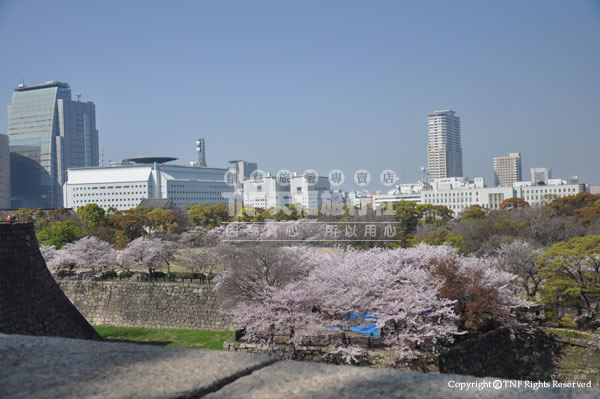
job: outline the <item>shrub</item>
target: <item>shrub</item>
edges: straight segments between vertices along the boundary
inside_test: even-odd
[[[58,277],[66,277],[75,275],[75,272],[72,270],[62,269],[57,272]]]
[[[112,278],[117,277],[117,275],[116,271],[112,270],[108,270],[110,271],[104,271],[106,272],[102,273],[102,278]]]
[[[567,317],[563,317],[559,319],[558,322],[559,327],[577,328],[577,325],[571,318]]]

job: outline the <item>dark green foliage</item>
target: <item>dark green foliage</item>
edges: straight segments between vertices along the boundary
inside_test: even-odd
[[[74,220],[70,219],[69,220],[58,222],[51,226],[43,228],[37,235],[38,240],[47,246],[53,246],[57,249],[61,248],[66,244],[76,241],[83,237],[83,233],[79,225]]]

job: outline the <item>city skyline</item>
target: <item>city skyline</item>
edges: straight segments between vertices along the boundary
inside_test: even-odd
[[[427,115],[437,109],[454,109],[461,118],[464,176],[483,176],[490,186],[493,180],[492,158],[500,154],[518,150],[523,156],[523,170],[548,165],[557,177],[576,175],[590,185],[599,185],[597,150],[600,144],[597,125],[590,116],[599,100],[600,84],[594,71],[600,69],[600,57],[595,50],[600,44],[599,8],[592,2],[566,4],[561,2],[484,4],[469,1],[458,5],[393,4],[385,2],[374,8],[351,3],[342,8],[310,2],[300,5],[268,3],[254,7],[241,5],[233,10],[210,4],[166,8],[150,3],[141,12],[132,5],[96,4],[89,9],[77,4],[60,8],[39,2],[39,13],[31,16],[32,29],[21,32],[19,43],[8,40],[26,9],[23,4],[6,2],[0,5],[0,45],[7,55],[0,83],[5,105],[10,104],[10,92],[19,83],[31,84],[48,80],[65,80],[82,92],[82,101],[93,99],[97,107],[100,146],[105,149],[105,163],[137,155],[173,155],[185,163],[196,159],[190,144],[197,137],[207,138],[207,165],[225,168],[231,158],[257,162],[264,171],[314,169],[323,174],[338,168],[349,174],[358,169],[396,171],[402,183],[421,179],[420,167],[427,165]],[[54,53],[44,43],[51,39],[41,34],[60,11],[60,19],[70,23],[51,26],[59,34],[76,30],[73,45],[79,51]],[[0,113],[0,133],[6,133],[6,113]],[[101,24],[83,18],[90,12],[97,14]],[[372,183],[370,190],[385,189]],[[424,29],[424,18],[433,22]],[[511,28],[500,21],[511,19]],[[35,44],[36,52],[27,50]]]

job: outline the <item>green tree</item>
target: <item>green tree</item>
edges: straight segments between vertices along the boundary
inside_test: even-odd
[[[553,211],[555,215],[569,216],[573,216],[576,210],[584,207],[600,199],[600,195],[595,195],[585,192],[581,192],[573,196],[557,198],[547,205],[549,209]]]
[[[544,301],[549,304],[555,306],[556,314],[559,306],[566,307],[574,307],[580,316],[584,311],[591,320],[597,318],[600,312],[600,234],[581,237],[575,237],[566,242],[560,242],[553,245],[549,248],[539,257],[540,273],[546,280],[542,294]]]
[[[476,205],[472,205],[462,212],[461,216],[461,220],[471,220],[484,219],[486,215],[486,213],[485,208],[484,208],[479,205],[475,204]]]
[[[144,232],[144,228],[148,223],[143,211],[137,209],[135,210],[128,210],[111,214],[108,217],[113,227],[122,231],[128,241],[132,241],[137,238],[142,236]]]
[[[173,232],[178,229],[179,225],[175,220],[175,216],[173,211],[161,207],[154,209],[146,214],[146,218],[150,229],[153,232],[161,234]]]
[[[83,234],[79,225],[70,219],[69,220],[58,222],[51,226],[46,227],[39,232],[37,236],[38,240],[42,242],[45,246],[53,246],[57,249],[61,248],[66,244],[76,241],[83,237]]]
[[[95,227],[104,225],[106,222],[106,215],[104,209],[94,203],[90,203],[77,209],[77,214],[81,220],[84,226]]]
[[[439,227],[434,230],[422,231],[416,235],[415,239],[411,240],[411,244],[415,246],[420,243],[437,246],[442,245],[449,245],[457,249],[462,252],[464,248],[464,239],[462,236],[453,234],[448,231],[445,227]]]
[[[600,220],[600,200],[596,201],[585,206],[574,211],[575,217],[576,219],[586,225],[596,221]]]
[[[421,215],[421,223],[434,225],[439,226],[443,226],[447,224],[453,217],[453,211],[447,207],[442,205],[420,204],[416,206],[419,210]]]
[[[421,220],[423,211],[415,202],[409,201],[400,201],[395,203],[393,208],[394,208],[396,215],[396,219],[403,230],[405,234],[409,234],[411,235],[415,233],[419,222]]]
[[[188,211],[188,220],[193,227],[200,226],[211,229],[229,221],[230,219],[228,207],[224,204],[221,203],[213,205],[209,205],[208,203],[203,203],[192,206]]]

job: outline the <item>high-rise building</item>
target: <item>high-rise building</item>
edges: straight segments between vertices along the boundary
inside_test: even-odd
[[[7,135],[0,134],[0,209],[5,209],[10,208],[10,161],[9,138]]]
[[[552,177],[551,169],[546,167],[540,167],[536,168],[530,168],[531,178],[531,183],[535,185],[547,185],[549,181]]]
[[[236,181],[233,183],[243,183],[244,181],[249,179],[252,173],[257,170],[257,163],[248,162],[241,160],[233,160],[229,161],[230,167],[235,173],[235,177]]]
[[[10,138],[12,208],[25,207],[52,208],[63,206],[62,186],[65,181],[65,172],[67,168],[94,166],[99,166],[98,132],[96,128],[94,102],[85,102],[77,101],[71,100],[71,91],[67,83],[52,81],[30,86],[21,84],[16,88],[11,103],[8,107],[8,134]]]
[[[494,157],[493,164],[494,162],[494,181],[496,187],[500,186],[505,187],[512,186],[513,183],[523,180],[522,179],[521,157],[520,153],[510,153],[506,156]]]
[[[432,179],[463,176],[462,153],[460,134],[460,121],[453,110],[441,110],[434,112],[428,116],[428,145],[427,149],[429,178]]]

